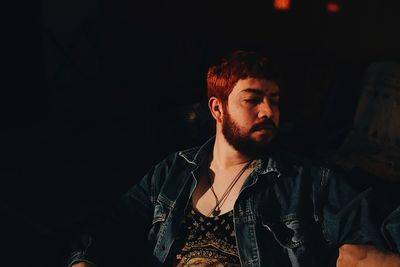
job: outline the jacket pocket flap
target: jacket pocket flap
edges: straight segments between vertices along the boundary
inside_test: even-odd
[[[154,210],[153,219],[152,223],[154,224],[158,222],[163,222],[165,221],[167,217],[169,212],[169,208],[161,203],[159,202],[156,203]]]

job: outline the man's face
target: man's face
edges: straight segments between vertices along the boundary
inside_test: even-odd
[[[260,156],[267,152],[271,142],[277,133],[280,113],[279,108],[279,88],[275,82],[263,79],[251,78],[246,78],[238,81],[228,98],[227,104],[224,109],[224,114],[222,124],[222,132],[225,138],[235,149],[244,154],[251,157]]]

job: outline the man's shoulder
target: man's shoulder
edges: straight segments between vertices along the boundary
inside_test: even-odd
[[[322,159],[316,157],[312,157],[291,151],[281,149],[276,151],[276,157],[279,163],[283,172],[288,172],[293,171],[298,172],[307,173],[315,177],[328,176],[332,176],[333,174],[341,176],[343,175],[343,170],[337,166],[334,165]]]
[[[302,167],[315,167],[332,168],[332,166],[327,162],[317,158],[301,154],[293,151],[281,149],[277,150],[276,150],[275,154],[277,159],[283,164],[288,165],[292,165]]]

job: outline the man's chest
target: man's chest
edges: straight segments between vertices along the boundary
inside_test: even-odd
[[[210,216],[213,210],[219,210],[219,214],[223,214],[233,210],[235,203],[238,198],[243,185],[251,172],[251,170],[245,170],[240,177],[235,177],[235,172],[216,172],[209,176],[203,173],[199,176],[197,185],[192,195],[192,204],[195,209],[205,215]]]

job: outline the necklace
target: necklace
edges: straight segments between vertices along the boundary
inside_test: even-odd
[[[253,160],[250,160],[238,173],[236,176],[229,185],[223,194],[220,199],[218,199],[211,181],[210,173],[208,170],[206,175],[207,177],[207,181],[214,196],[216,201],[216,205],[214,207],[207,216],[208,218],[212,213],[213,217],[215,217],[219,215],[221,211],[221,208],[234,186],[245,171],[247,169],[248,169]]]

